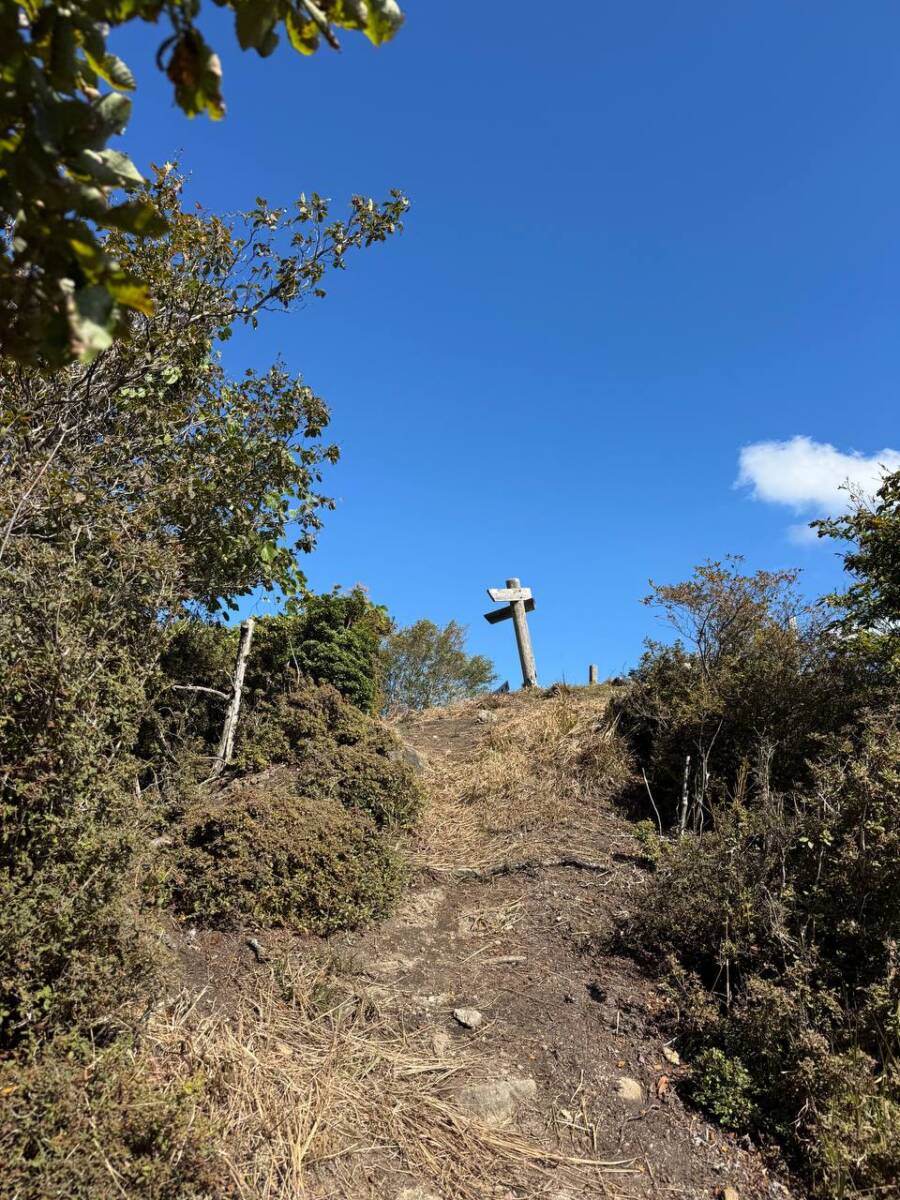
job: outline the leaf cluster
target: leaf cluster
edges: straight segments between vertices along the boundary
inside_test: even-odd
[[[221,63],[198,29],[202,0],[72,0],[64,6],[44,0],[21,0],[0,5],[0,224],[4,229],[0,254],[0,321],[3,353],[20,362],[59,366],[75,358],[87,361],[128,330],[129,311],[152,315],[158,298],[152,278],[122,261],[110,232],[151,240],[167,232],[166,215],[143,194],[144,178],[126,154],[108,143],[127,128],[136,84],[130,68],[108,48],[109,32],[129,22],[168,23],[170,31],[159,44],[157,61],[172,83],[175,101],[189,117],[202,112],[217,120],[224,115]],[[216,0],[233,11],[238,45],[266,57],[275,49],[283,28],[292,47],[303,54],[314,53],[322,40],[336,47],[335,28],[362,31],[376,46],[393,37],[403,18],[394,0]]]
[[[423,619],[410,626],[393,630],[385,641],[384,652],[383,704],[387,711],[410,709],[418,710],[450,703],[485,692],[496,677],[493,664],[484,656],[468,654],[465,649],[466,629],[453,620],[442,629],[429,620]]]

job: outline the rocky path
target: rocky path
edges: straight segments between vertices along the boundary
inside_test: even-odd
[[[545,1153],[545,1169],[533,1194],[562,1200],[615,1195],[788,1199],[788,1188],[768,1170],[760,1155],[682,1104],[679,1092],[685,1070],[676,1047],[663,1042],[655,1021],[664,1003],[658,989],[630,960],[604,952],[605,935],[629,906],[644,872],[628,824],[607,805],[581,804],[561,813],[539,841],[542,859],[573,855],[595,866],[551,866],[466,878],[462,865],[429,864],[426,853],[418,879],[395,917],[365,935],[339,939],[338,949],[361,988],[365,988],[387,1020],[408,1030],[427,1031],[437,1055],[466,1057],[472,1068],[449,1084],[455,1104],[492,1127],[516,1130]],[[444,777],[470,765],[510,707],[480,717],[471,704],[404,725],[400,731],[409,746]],[[436,1195],[419,1181],[401,1175],[386,1188],[387,1199],[425,1200]],[[519,1189],[484,1194],[522,1197]]]

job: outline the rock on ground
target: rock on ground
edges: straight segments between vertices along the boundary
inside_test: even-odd
[[[496,1079],[468,1085],[460,1090],[457,1096],[458,1103],[464,1111],[489,1125],[501,1125],[511,1119],[522,1105],[536,1096],[537,1085],[534,1079],[509,1077]]]

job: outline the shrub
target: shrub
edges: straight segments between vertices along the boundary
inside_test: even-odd
[[[189,809],[181,825],[174,854],[174,899],[181,910],[211,923],[228,925],[247,920],[266,925],[281,925],[323,935],[339,929],[352,928],[385,914],[401,889],[403,874],[397,855],[365,814],[347,811],[335,797],[305,795],[286,773],[238,780],[214,800],[202,801]]]
[[[739,557],[698,567],[692,579],[673,586],[656,586],[645,602],[660,608],[680,638],[672,646],[649,642],[641,663],[611,707],[620,729],[643,767],[664,822],[676,823],[682,800],[686,795],[693,829],[709,823],[714,809],[741,793],[763,749],[767,758],[765,769],[773,785],[784,790],[808,782],[807,761],[816,754],[821,736],[839,730],[857,711],[865,694],[865,668],[824,627],[820,618],[800,604],[794,589],[796,572],[741,574]],[[635,794],[646,816],[646,793]]]
[[[900,1174],[900,1142],[893,1135],[900,1120],[900,968],[896,938],[900,921],[900,711],[866,715],[856,733],[832,738],[810,770],[806,789],[786,795],[773,792],[761,770],[743,798],[718,813],[715,829],[668,846],[627,930],[627,940],[659,964],[676,993],[684,1039],[698,1054],[694,1096],[722,1121],[779,1138],[824,1194],[888,1186]]]
[[[235,1194],[226,1168],[216,1157],[211,1135],[197,1118],[193,1093],[202,1086],[199,1078],[163,1092],[151,1058],[120,1043],[98,1052],[87,1043],[72,1039],[49,1043],[38,1056],[27,1062],[10,1059],[0,1064],[0,1160],[3,1164],[3,1193],[19,1200],[136,1200],[225,1200]]]
[[[360,585],[347,592],[334,591],[320,595],[310,594],[289,600],[285,614],[260,619],[257,623],[247,674],[247,686],[251,693],[268,696],[277,691],[289,691],[303,684],[330,684],[347,700],[363,712],[372,713],[378,709],[381,676],[380,643],[390,626],[386,609],[372,603]]]
[[[325,685],[259,702],[245,719],[237,738],[235,765],[239,770],[258,770],[274,762],[294,766],[299,789],[310,797],[334,797],[348,808],[368,813],[378,826],[407,827],[414,823],[425,797],[414,772],[400,759],[398,742],[386,728],[345,702],[334,688]]]
[[[752,1125],[755,1113],[755,1106],[751,1098],[752,1078],[739,1058],[728,1058],[719,1048],[711,1048],[702,1052],[693,1064],[691,1076],[691,1094],[696,1103],[708,1111],[726,1128],[745,1129]]]

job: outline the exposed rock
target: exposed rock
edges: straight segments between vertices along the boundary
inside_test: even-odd
[[[453,1015],[454,1019],[462,1026],[469,1029],[477,1029],[483,1024],[483,1016],[481,1012],[476,1009],[468,1007],[462,1007],[454,1010]]]
[[[673,1048],[669,1046],[664,1046],[662,1052],[665,1059],[672,1065],[680,1065],[681,1061],[678,1052]]]
[[[499,1078],[464,1086],[457,1095],[458,1104],[466,1112],[489,1125],[501,1125],[510,1120],[521,1106],[537,1094],[537,1084],[533,1078]]]
[[[409,973],[419,960],[401,957],[379,960],[366,964],[364,973],[373,979],[380,980],[390,979],[396,976]]]
[[[401,762],[411,768],[415,773],[420,775],[425,773],[427,766],[427,762],[424,756],[410,746],[405,745],[398,748],[390,750],[387,757],[394,762]]]
[[[419,1185],[406,1188],[397,1194],[397,1200],[441,1200],[441,1198],[435,1193],[426,1189]]]
[[[497,719],[498,719],[496,714],[487,709],[483,709],[476,710],[475,717],[476,722],[480,724],[487,724],[496,723]]]
[[[452,1043],[450,1034],[446,1030],[440,1029],[436,1029],[432,1035],[432,1044],[434,1052],[437,1057],[442,1059],[452,1052],[451,1048]]]
[[[643,1090],[639,1082],[631,1077],[623,1076],[617,1080],[616,1087],[616,1093],[623,1102],[634,1105],[642,1105],[644,1100]]]
[[[721,1200],[739,1200],[739,1194],[736,1188],[732,1186],[726,1186],[722,1189],[721,1196]]]

